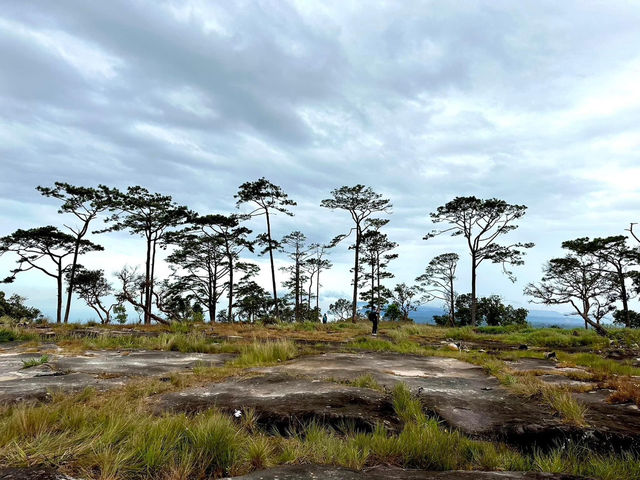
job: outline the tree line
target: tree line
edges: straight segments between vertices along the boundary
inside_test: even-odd
[[[357,320],[359,299],[370,309],[383,310],[388,319],[406,320],[419,304],[440,300],[448,314],[434,318],[438,323],[452,325],[526,323],[527,311],[503,304],[499,296],[477,298],[477,271],[483,263],[499,264],[507,278],[516,281],[511,267],[523,264],[526,251],[535,245],[529,242],[504,243],[503,237],[517,228],[528,207],[493,198],[457,197],[429,214],[432,222],[443,226],[428,233],[424,240],[446,234],[461,238],[469,253],[471,270],[470,293],[456,293],[456,270],[461,257],[452,251],[434,257],[412,286],[402,283],[388,289],[386,281],[394,277],[388,265],[399,256],[393,251],[398,245],[384,232],[392,206],[391,201],[365,185],[336,187],[319,206],[347,214],[352,223],[348,231],[337,234],[328,244],[309,243],[304,233],[296,230],[279,239],[273,236],[274,217],[284,214],[291,217],[296,204],[282,188],[263,178],[240,185],[236,194],[236,213],[202,215],[174,202],[171,196],[151,192],[138,185],[122,190],[102,185],[95,188],[56,182],[53,187],[36,187],[40,194],[59,201],[59,213],[75,221],[64,220],[62,229],[54,226],[20,229],[0,239],[0,255],[14,253],[17,265],[3,281],[12,282],[20,273],[34,269],[56,281],[56,322],[68,322],[74,293],[88,304],[103,322],[126,321],[126,305],[133,307],[145,324],[197,319],[213,321],[319,320],[319,300],[322,274],[332,267],[328,252],[346,241],[354,256],[351,300],[341,299],[330,306],[330,312],[339,318]],[[569,254],[546,263],[542,280],[525,288],[532,301],[549,305],[570,304],[586,324],[604,334],[601,320],[612,311],[616,321],[628,327],[640,327],[640,315],[629,308],[629,301],[640,293],[640,248],[628,245],[629,237],[623,235],[603,238],[581,238],[562,243]],[[105,250],[88,236],[123,230],[143,239],[145,247],[144,271],[126,266],[116,273],[119,284],[116,289],[108,280],[103,270],[89,270],[80,263],[84,254]],[[271,293],[255,282],[260,267],[246,260],[248,254],[269,255]],[[278,293],[274,257],[281,252],[292,262],[281,269],[287,274],[284,295]],[[156,280],[158,250],[169,250],[166,260],[173,274],[168,279]],[[244,222],[255,217],[264,217],[264,230],[254,236]],[[628,231],[632,239],[640,242],[632,224]],[[96,226],[99,216],[104,224]]]

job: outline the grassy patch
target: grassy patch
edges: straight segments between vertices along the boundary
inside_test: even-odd
[[[5,328],[0,328],[0,343],[6,342],[19,341],[30,341],[37,340],[38,336],[34,334],[26,332],[18,327],[7,327]]]
[[[23,365],[22,369],[25,369],[41,365],[46,363],[50,360],[49,359],[48,355],[42,355],[41,357],[28,359],[29,360],[24,360],[22,361]]]
[[[294,343],[288,340],[272,341],[260,342],[256,341],[252,344],[243,346],[239,357],[231,362],[231,365],[238,367],[247,368],[245,367],[272,365],[281,362],[294,358],[298,355],[298,350]]]

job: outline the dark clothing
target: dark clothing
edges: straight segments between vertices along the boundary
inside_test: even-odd
[[[375,311],[371,310],[368,315],[368,319],[372,322],[372,334],[377,334],[378,325],[379,319],[379,314]]]
[[[327,323],[327,317],[326,313],[325,313],[322,318],[322,323],[325,324]]]

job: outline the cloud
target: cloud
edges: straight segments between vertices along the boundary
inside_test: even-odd
[[[15,228],[56,222],[55,205],[35,193],[34,186],[61,180],[76,184],[145,185],[203,213],[234,211],[237,185],[264,175],[281,186],[299,203],[294,216],[274,219],[276,237],[298,228],[313,241],[324,242],[349,228],[348,216],[318,207],[335,186],[365,183],[392,200],[395,208],[387,231],[400,245],[400,258],[391,265],[398,281],[411,281],[434,255],[453,249],[464,255],[464,246],[456,239],[420,240],[432,227],[427,214],[457,195],[496,197],[530,206],[516,237],[538,243],[520,274],[521,281],[513,286],[491,266],[481,272],[481,293],[502,293],[511,301],[522,302],[522,283],[538,279],[543,260],[559,253],[560,241],[576,236],[620,233],[640,210],[638,188],[640,101],[639,7],[631,3],[537,2],[381,2],[231,1],[226,2],[123,0],[96,3],[74,0],[21,2],[9,0],[0,13],[0,54],[4,60],[0,84],[0,204],[3,209],[3,235]],[[351,252],[341,245],[331,254],[336,267],[327,276],[327,291],[348,296]],[[117,261],[139,262],[135,237],[119,236],[105,241],[118,250]],[[30,276],[10,287],[22,291],[43,280]],[[261,218],[251,221],[255,233],[262,230]],[[469,273],[461,266],[460,277],[464,283]]]

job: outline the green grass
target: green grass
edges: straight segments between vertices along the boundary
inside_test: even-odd
[[[632,454],[599,456],[577,449],[564,449],[545,454],[526,455],[502,444],[471,439],[457,431],[451,430],[424,414],[420,401],[401,383],[393,390],[393,405],[404,425],[400,433],[392,434],[379,425],[370,433],[345,430],[341,433],[314,423],[287,438],[257,429],[254,413],[248,411],[237,421],[212,409],[195,416],[177,414],[154,415],[144,408],[147,396],[158,391],[159,384],[149,381],[147,387],[100,394],[90,390],[74,395],[57,395],[47,406],[21,405],[0,409],[0,464],[12,466],[47,465],[73,475],[95,478],[132,480],[217,477],[227,475],[240,475],[253,470],[288,463],[317,463],[359,469],[380,464],[431,470],[501,470],[562,472],[588,476],[600,480],[635,478],[640,470],[640,459]]]
[[[6,342],[17,341],[30,341],[37,340],[38,336],[34,334],[29,333],[19,328],[15,327],[8,327],[4,328],[0,328],[0,343]]]
[[[375,380],[371,374],[363,375],[356,378],[349,383],[352,385],[359,388],[367,388],[375,390],[382,391],[383,387]]]
[[[22,369],[26,369],[37,366],[47,363],[49,359],[48,355],[42,355],[41,357],[28,359],[29,360],[24,360],[22,361],[23,365]]]
[[[94,338],[75,338],[71,336],[62,336],[58,340],[59,344],[69,350],[150,350],[177,351],[185,353],[227,353],[239,351],[239,347],[233,344],[220,342],[200,332],[192,332],[190,333],[163,333],[157,336],[145,336],[125,335],[111,336],[107,333]]]
[[[249,345],[242,346],[240,356],[234,360],[230,362],[230,365],[243,368],[258,366],[273,365],[294,358],[298,355],[298,350],[294,343],[288,340],[276,340],[278,341],[255,342]]]

